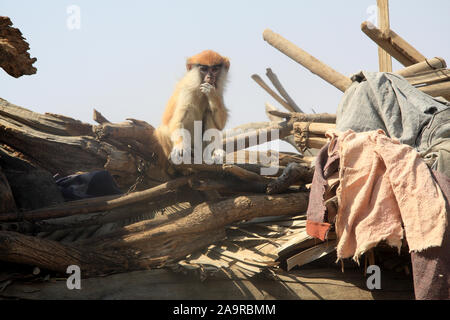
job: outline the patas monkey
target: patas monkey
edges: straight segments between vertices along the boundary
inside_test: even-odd
[[[228,116],[228,112],[224,104],[223,95],[226,79],[230,64],[229,59],[211,50],[207,50],[188,58],[186,65],[187,71],[185,75],[177,84],[173,94],[167,104],[162,120],[162,124],[156,130],[157,137],[167,158],[176,159],[181,159],[183,156],[183,137],[173,137],[177,130],[184,129],[190,134],[192,146],[194,142],[194,121],[202,121],[202,126],[203,132],[209,129],[215,129],[222,130],[225,126]],[[223,150],[220,150],[216,156],[223,157]]]

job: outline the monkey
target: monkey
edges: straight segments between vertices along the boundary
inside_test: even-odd
[[[156,136],[167,159],[181,159],[183,155],[183,137],[178,137],[173,141],[172,133],[180,129],[186,129],[190,134],[192,146],[194,141],[194,121],[202,121],[202,126],[203,132],[209,129],[214,129],[223,130],[226,124],[228,116],[228,110],[225,106],[223,97],[228,71],[230,67],[230,60],[211,50],[206,50],[187,59],[186,64],[186,72],[183,78],[178,82],[172,95],[167,104],[163,115],[161,124],[156,130]],[[220,150],[218,156],[223,157],[223,150]]]

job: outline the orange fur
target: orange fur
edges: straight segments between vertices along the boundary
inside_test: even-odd
[[[211,50],[206,50],[202,52],[189,58],[188,59],[186,65],[187,65],[187,69],[190,70],[191,66],[197,64],[205,65],[210,66],[221,64],[223,64],[227,70],[228,70],[230,66],[230,62],[228,58],[224,57],[217,53]]]

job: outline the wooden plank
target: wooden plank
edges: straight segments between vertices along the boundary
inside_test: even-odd
[[[337,88],[338,89],[344,92],[352,83],[351,79],[343,75],[311,55],[280,35],[267,28],[263,33],[264,40],[283,53],[306,68],[310,71]]]
[[[377,0],[378,14],[378,22],[380,30],[384,34],[388,34],[390,30],[389,11],[389,5],[388,0]],[[392,59],[388,52],[387,52],[381,47],[378,48],[379,62],[379,72],[392,72]]]

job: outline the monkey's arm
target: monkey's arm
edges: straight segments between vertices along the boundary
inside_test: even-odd
[[[181,147],[183,144],[183,138],[180,134],[183,129],[188,131],[190,135],[188,138],[193,138],[195,115],[197,112],[196,107],[189,98],[183,95],[180,95],[174,108],[174,111],[168,126],[170,135],[176,134],[177,135],[172,137],[176,139],[173,141],[174,147],[177,146]]]
[[[206,118],[211,118],[212,122],[210,121],[206,121],[206,129],[215,128],[221,130],[224,128],[228,117],[228,111],[224,104],[222,95],[220,95],[214,87],[208,84],[202,84],[201,89],[203,93],[207,96],[208,100],[209,110],[210,115]]]

